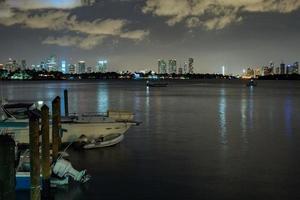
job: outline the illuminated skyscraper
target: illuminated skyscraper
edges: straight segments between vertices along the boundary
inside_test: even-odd
[[[299,74],[299,62],[295,62],[293,66],[293,73],[295,74]]]
[[[66,62],[64,59],[61,64],[61,72],[63,73],[67,73]]]
[[[58,71],[57,58],[55,55],[51,55],[49,59],[48,59],[46,63],[46,67],[48,71]]]
[[[262,71],[263,75],[262,73],[263,76],[268,76],[272,74],[272,68],[271,68],[268,66],[264,66],[262,67]]]
[[[186,62],[185,61],[183,69],[185,75],[186,74],[188,73],[188,63]]]
[[[168,67],[169,69],[169,74],[177,73],[177,63],[176,59],[171,59],[170,58]]]
[[[107,72],[107,68],[108,62],[107,60],[99,60],[97,63],[96,68],[96,72],[106,73]]]
[[[225,76],[225,66],[222,66],[222,75]]]
[[[166,74],[167,72],[167,63],[163,60],[158,60],[158,74]]]
[[[85,67],[86,69],[85,62],[86,61],[79,61],[78,64],[78,68],[77,73],[80,74],[85,73],[85,69],[86,71]]]
[[[47,70],[47,66],[45,62],[43,61],[42,60],[40,66],[39,64],[40,70]]]
[[[275,66],[272,60],[269,65],[270,71],[271,69],[271,74],[274,74],[275,72]]]
[[[287,65],[286,69],[286,73],[289,74],[298,74],[299,72],[299,68],[298,70],[299,66],[299,64],[300,63],[296,62],[295,63],[291,65]]]
[[[194,59],[193,58],[189,58],[188,64],[188,68],[189,74],[193,74],[194,72],[194,65],[193,67],[194,63]]]

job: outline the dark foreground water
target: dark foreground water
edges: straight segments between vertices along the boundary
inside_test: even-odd
[[[63,89],[69,89],[70,108],[71,112],[105,111],[111,109],[132,110],[136,115],[136,119],[143,122],[140,126],[131,128],[127,133],[124,141],[120,144],[113,147],[80,152],[70,149],[71,161],[76,169],[86,169],[92,177],[91,181],[84,185],[72,184],[68,187],[55,191],[55,199],[59,200],[66,199],[143,199],[241,199],[245,200],[262,199],[300,199],[300,82],[276,81],[260,81],[257,88],[247,88],[241,81],[179,81],[169,82],[169,86],[165,88],[146,88],[144,82],[132,81],[93,81],[91,82],[1,82],[6,97],[10,100],[43,100],[48,104],[57,95],[63,95]],[[18,199],[28,199],[28,193],[18,193]]]

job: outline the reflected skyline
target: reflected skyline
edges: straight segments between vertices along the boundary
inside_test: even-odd
[[[227,134],[226,117],[227,111],[226,106],[227,108],[226,91],[226,90],[223,86],[222,89],[220,91],[219,109],[219,130],[221,138],[221,143],[223,144],[227,144],[228,142]]]
[[[101,84],[98,86],[97,93],[97,112],[104,113],[106,113],[109,109],[109,93],[107,84]]]

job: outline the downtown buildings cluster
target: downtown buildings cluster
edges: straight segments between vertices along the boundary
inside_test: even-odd
[[[257,67],[245,69],[244,68],[242,78],[257,78],[265,76],[280,75],[288,75],[299,74],[300,70],[299,69],[299,62],[295,62],[292,64],[286,64],[283,62],[281,62],[279,66],[276,66],[274,62],[270,62],[268,66]]]
[[[193,58],[189,58],[188,61],[184,62],[183,67],[180,63],[179,67],[177,64],[178,64],[176,59],[169,59],[168,62],[163,59],[159,59],[158,62],[158,74],[180,74],[178,75],[185,74],[194,74],[194,60]]]
[[[51,57],[45,59],[40,62],[40,64],[34,65],[27,65],[27,63],[25,59],[19,61],[9,58],[7,62],[4,64],[0,64],[0,70],[6,70],[12,72],[16,71],[17,70],[33,70],[40,71],[55,72],[53,71],[61,72],[65,74],[73,74],[94,73],[106,73],[108,68],[108,61],[106,60],[98,60],[95,64],[95,66],[87,66],[85,61],[79,61],[76,63],[68,63],[64,60],[63,59],[60,63],[58,60],[57,56],[53,55],[49,56]]]

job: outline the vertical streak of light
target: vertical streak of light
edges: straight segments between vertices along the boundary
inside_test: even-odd
[[[149,97],[150,99],[150,94],[149,87],[146,87],[146,93],[145,106],[146,114],[145,112],[146,117],[145,115],[146,120],[146,124],[149,125],[149,114],[150,106],[150,102]]]
[[[250,128],[253,128],[253,118],[254,106],[253,101],[254,103],[253,98],[253,94],[254,88],[252,87],[250,87],[250,93],[249,106],[249,110],[248,108],[249,112],[249,117],[248,121],[249,119],[249,124]]]
[[[97,91],[97,105],[98,103],[97,111],[101,113],[107,112],[107,111],[109,107],[109,100],[107,84],[100,84],[100,85]]]
[[[223,144],[227,144],[227,133],[226,118],[226,114],[227,108],[226,110],[227,105],[226,98],[226,92],[224,88],[222,88],[220,92],[219,110],[219,128],[221,136],[221,143]]]

